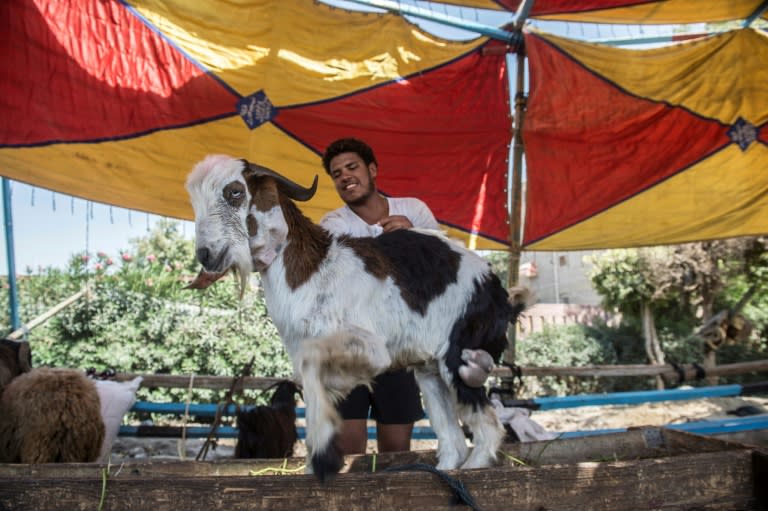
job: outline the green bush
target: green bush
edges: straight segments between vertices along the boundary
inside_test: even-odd
[[[87,295],[65,309],[43,326],[31,331],[28,337],[32,348],[34,365],[103,370],[112,368],[120,372],[213,375],[237,376],[253,357],[253,376],[290,376],[292,369],[275,328],[268,316],[257,277],[240,302],[235,279],[223,279],[205,291],[183,289],[196,271],[192,243],[178,235],[177,224],[162,221],[147,239],[133,240],[133,250],[112,257],[104,253],[74,255],[64,270],[46,268],[28,272],[18,283],[21,319],[25,322],[48,310],[52,306],[86,286],[90,290]],[[151,392],[152,399],[186,397],[186,389],[166,389]],[[212,392],[195,391],[194,399],[213,399]],[[141,388],[139,396],[148,397],[151,391]]]
[[[542,331],[533,333],[517,341],[516,364],[523,366],[549,367],[554,366],[577,367],[582,366],[615,363],[616,357],[613,345],[606,339],[588,335],[586,330],[581,325],[570,325],[566,326],[547,326]],[[524,377],[525,386],[523,393],[529,396],[558,395],[597,392],[603,390],[606,384],[601,378],[584,378],[548,376],[544,377]]]

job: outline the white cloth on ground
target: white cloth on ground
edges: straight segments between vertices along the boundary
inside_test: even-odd
[[[531,412],[529,409],[517,407],[505,407],[499,399],[492,398],[491,402],[498,417],[502,424],[508,425],[515,433],[521,442],[525,442],[547,440],[551,440],[557,438],[558,434],[553,432],[549,432],[539,424],[534,421],[529,417]]]

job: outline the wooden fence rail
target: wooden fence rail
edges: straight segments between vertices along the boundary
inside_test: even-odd
[[[671,365],[614,365],[571,367],[521,367],[514,369],[507,367],[496,367],[491,375],[510,378],[516,376],[549,376],[596,377],[645,377],[662,376],[674,380],[684,374],[684,380],[694,380],[700,377],[701,366],[690,364],[679,365],[679,370]],[[128,381],[138,376],[143,376],[142,387],[151,388],[193,388],[217,390],[229,390],[234,379],[230,376],[153,374],[119,373],[114,378],[119,381]],[[725,376],[752,373],[768,372],[768,359],[746,362],[721,365],[706,369],[706,376]],[[236,390],[263,390],[283,379],[274,377],[245,377]]]

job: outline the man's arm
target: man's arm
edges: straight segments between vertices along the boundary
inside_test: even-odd
[[[386,233],[394,230],[413,227],[438,230],[439,225],[428,206],[421,200],[414,198],[406,198],[400,203],[395,214],[389,216],[382,219],[379,223]]]

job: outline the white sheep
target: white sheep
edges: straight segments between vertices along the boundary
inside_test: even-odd
[[[483,388],[468,385],[459,377],[463,349],[484,350],[498,361],[507,344],[506,331],[509,323],[515,321],[521,309],[510,304],[507,294],[485,260],[437,232],[399,230],[373,238],[335,237],[305,217],[291,200],[308,201],[316,192],[317,178],[307,189],[266,168],[227,156],[212,155],[197,164],[188,177],[187,187],[196,216],[196,256],[204,268],[191,287],[205,287],[232,269],[238,273],[243,287],[252,271],[260,271],[268,310],[290,355],[297,376],[302,380],[307,412],[308,465],[321,480],[339,470],[344,460],[333,442],[341,421],[333,403],[355,386],[390,368],[413,367],[438,443],[438,469],[487,467],[494,461],[504,432]],[[475,445],[470,454],[460,421],[472,431]]]

